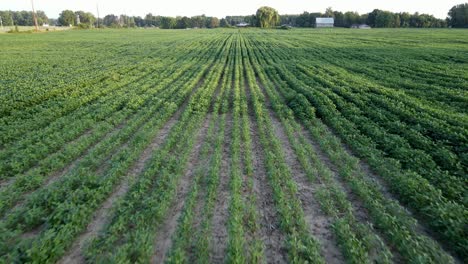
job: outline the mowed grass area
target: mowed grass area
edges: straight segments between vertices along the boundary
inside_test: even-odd
[[[468,35],[466,30],[436,29],[390,29],[386,30],[316,29],[271,30],[243,29],[188,30],[124,29],[51,32],[44,34],[1,34],[0,42],[0,263],[30,262],[41,263],[223,263],[459,263],[468,261],[468,200],[467,196],[468,138]]]
[[[39,26],[39,31],[43,32],[52,31],[60,31],[72,29],[69,27],[63,27],[53,26],[47,27]],[[35,30],[35,27],[33,26],[19,26],[17,27],[19,32],[26,32],[30,33]],[[0,28],[0,33],[8,33],[9,31],[13,31],[17,28],[14,26],[5,26],[2,28]]]

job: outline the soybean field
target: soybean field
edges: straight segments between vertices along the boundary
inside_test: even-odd
[[[380,29],[364,30],[342,29],[299,29],[285,30],[231,29],[161,30],[153,29],[73,30],[45,33],[0,35],[0,263],[467,263],[468,256],[468,35],[466,30],[444,29]]]

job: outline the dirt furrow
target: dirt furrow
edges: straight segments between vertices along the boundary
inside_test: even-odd
[[[322,212],[321,207],[315,197],[315,192],[323,186],[316,182],[312,183],[308,178],[293,149],[282,123],[272,109],[271,103],[265,90],[258,77],[256,81],[265,98],[265,104],[274,129],[275,136],[280,140],[286,162],[291,171],[292,178],[297,185],[299,199],[300,199],[304,213],[304,217],[308,225],[312,235],[318,239],[321,245],[321,252],[327,263],[345,263],[344,258],[337,244],[337,241],[331,226],[333,219]]]
[[[269,182],[266,171],[262,147],[260,144],[260,138],[258,134],[258,128],[256,123],[251,116],[250,124],[252,124],[250,130],[252,141],[253,164],[254,170],[253,189],[257,199],[257,205],[260,223],[260,236],[265,246],[265,256],[268,263],[287,263],[287,251],[285,245],[285,237],[279,228],[279,219],[275,205],[271,187],[269,186]]]
[[[365,206],[359,197],[353,192],[351,188],[339,175],[339,170],[335,164],[331,161],[327,154],[323,152],[319,145],[309,132],[301,125],[301,130],[297,133],[301,133],[317,155],[320,160],[331,172],[331,174],[335,182],[340,189],[340,190],[344,192],[351,205],[353,209],[353,213],[357,220],[361,223],[372,223],[371,219],[370,214]],[[394,261],[399,262],[403,259],[395,248],[388,242],[383,234],[377,230],[373,229],[377,236],[378,236],[383,240],[390,250],[394,257]],[[359,163],[361,169],[366,173],[362,166],[362,159]],[[389,193],[385,190],[381,189],[381,191],[386,197],[385,192],[389,195]],[[352,155],[346,148],[343,144],[343,147],[348,153]],[[387,198],[394,200],[393,197],[388,196]],[[367,173],[371,173],[368,170]],[[379,252],[373,252],[377,254]],[[381,187],[380,185],[377,186]]]
[[[205,139],[206,135],[212,115],[208,114],[201,128],[198,132],[194,147],[191,152],[188,160],[187,167],[184,174],[180,180],[178,187],[175,201],[173,204],[172,208],[164,221],[158,228],[159,231],[154,242],[154,253],[151,260],[151,263],[163,263],[168,252],[172,244],[172,236],[176,230],[181,213],[182,212],[186,197],[190,189],[195,171],[196,171],[196,166],[200,161],[198,160],[201,148]]]
[[[219,184],[217,192],[217,196],[214,208],[214,211],[212,223],[212,242],[211,244],[212,248],[211,263],[220,263],[224,261],[226,253],[228,238],[227,224],[229,216],[229,210],[230,192],[229,184],[230,172],[229,159],[230,155],[232,128],[233,122],[232,113],[226,114],[225,124],[220,124],[221,126],[225,126],[225,130],[222,154],[222,159],[220,167]]]
[[[308,179],[289,141],[283,126],[276,116],[269,109],[269,113],[276,137],[281,141],[282,147],[286,162],[291,170],[293,179],[296,182],[298,190],[298,195],[301,201],[305,219],[313,236],[317,238],[321,245],[321,253],[327,263],[344,263],[345,261],[343,256],[337,244],[336,239],[331,226],[333,219],[324,214],[321,209],[321,206],[315,198],[315,191],[324,186],[316,183],[311,183]]]

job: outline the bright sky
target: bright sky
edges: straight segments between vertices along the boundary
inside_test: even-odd
[[[304,11],[313,12],[324,12],[327,7],[331,7],[335,10],[340,11],[356,11],[362,14],[371,11],[376,8],[396,12],[406,11],[412,13],[416,12],[431,14],[439,18],[445,18],[450,8],[455,5],[465,2],[464,0],[347,0],[324,0],[320,1],[308,0],[232,0],[228,1],[212,0],[113,0],[34,0],[36,10],[44,10],[50,18],[57,18],[59,13],[64,9],[79,10],[87,11],[96,14],[96,4],[98,4],[101,17],[107,14],[122,14],[143,16],[150,12],[156,15],[175,16],[191,16],[204,14],[208,16],[212,16],[223,17],[227,15],[247,15],[254,14],[258,7],[266,5],[274,8],[278,10],[280,14],[298,14]],[[30,0],[0,0],[0,10],[31,10],[31,5]]]

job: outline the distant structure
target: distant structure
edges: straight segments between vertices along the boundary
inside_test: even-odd
[[[80,17],[77,13],[76,18],[76,24],[79,25],[80,23]]]
[[[350,26],[352,27],[350,28],[359,29],[371,29],[371,27],[369,25],[365,24],[354,24]]]
[[[316,27],[319,28],[327,28],[334,27],[334,18],[316,18]]]
[[[247,27],[251,25],[248,23],[242,22],[237,24],[236,23],[236,27]]]

